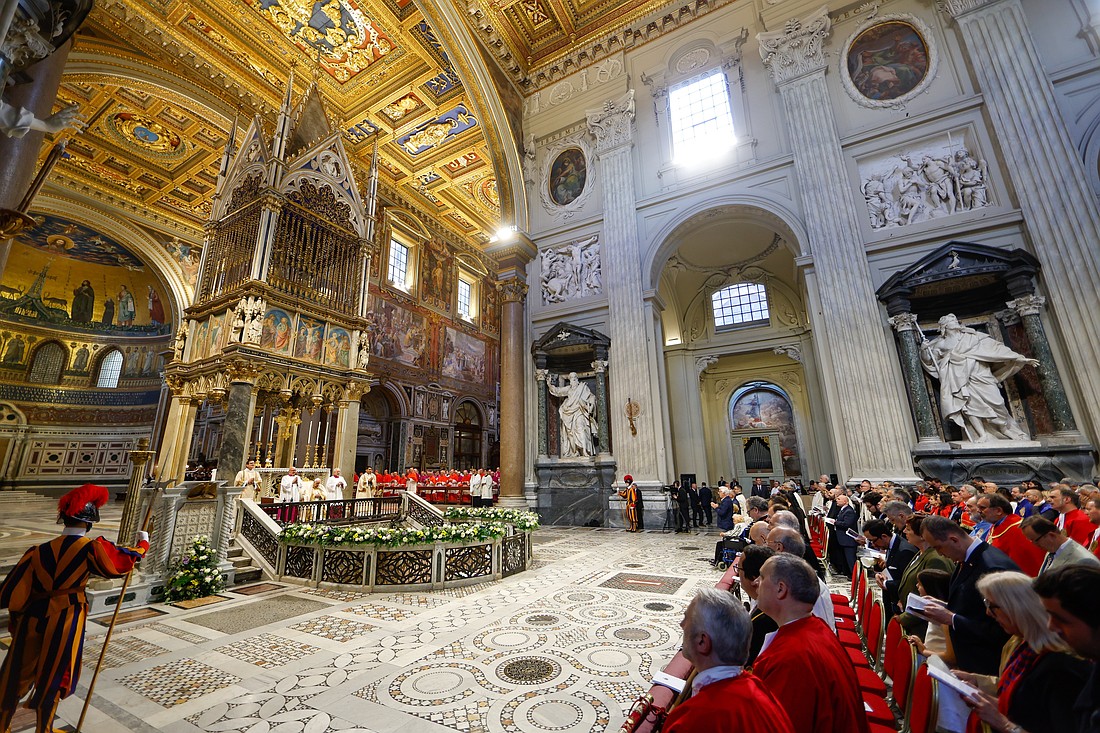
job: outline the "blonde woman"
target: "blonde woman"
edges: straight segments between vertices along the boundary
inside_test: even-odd
[[[1006,733],[1062,733],[1078,729],[1074,703],[1088,679],[1090,664],[1072,654],[1064,641],[1048,627],[1048,614],[1032,586],[1032,578],[1017,572],[997,572],[986,575],[976,582],[989,614],[1011,637],[1003,649],[999,676],[995,678],[956,671],[957,676],[982,690],[977,696],[965,700],[994,731]]]

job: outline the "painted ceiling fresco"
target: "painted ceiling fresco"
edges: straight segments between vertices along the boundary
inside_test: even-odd
[[[189,3],[142,0],[103,0],[97,4],[76,39],[74,52],[104,58],[103,71],[74,71],[64,76],[58,104],[77,103],[89,125],[84,133],[73,138],[54,175],[62,187],[94,191],[102,200],[183,225],[196,242],[211,211],[219,167],[236,106],[244,120],[259,112],[270,134],[292,67],[295,71],[295,100],[316,80],[333,123],[341,129],[362,186],[366,183],[373,145],[378,144],[382,184],[473,243],[485,243],[500,224],[500,198],[471,192],[497,190],[483,124],[472,111],[469,92],[433,29],[409,0],[198,0]],[[133,63],[157,70],[156,78],[122,69]],[[110,65],[119,64],[119,73],[111,74]]]

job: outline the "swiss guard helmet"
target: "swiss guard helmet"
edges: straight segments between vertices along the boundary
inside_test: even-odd
[[[58,520],[59,524],[66,518],[73,520],[94,523],[100,521],[99,509],[109,501],[109,492],[105,487],[91,484],[84,484],[61,497],[58,503],[59,516]]]

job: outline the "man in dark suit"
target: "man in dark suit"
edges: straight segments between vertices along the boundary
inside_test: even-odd
[[[858,515],[855,509],[851,506],[849,497],[842,489],[834,499],[834,504],[838,509],[835,519],[835,523],[830,525],[832,536],[830,543],[834,543],[839,548],[836,560],[842,560],[843,564],[839,569],[842,574],[850,577],[856,561],[856,540],[848,534],[848,529],[855,533],[858,521]]]
[[[1006,554],[978,539],[970,536],[966,530],[948,518],[932,516],[922,523],[922,536],[931,547],[957,564],[951,579],[947,606],[931,604],[922,611],[928,620],[947,625],[959,670],[986,675],[997,675],[1003,647],[1009,636],[987,611],[983,598],[977,587],[978,579],[989,572],[1006,571],[1020,572],[1020,568]]]
[[[763,479],[757,478],[753,480],[753,483],[750,495],[762,498],[766,500],[770,497],[770,491],[768,487],[763,484]]]
[[[691,498],[687,487],[682,485],[680,481],[675,481],[673,485],[673,496],[676,502],[676,532],[688,532],[691,526]]]
[[[703,522],[703,511],[697,483],[691,482],[688,489],[691,514],[691,526],[696,527],[700,527]]]
[[[916,547],[893,532],[888,524],[881,520],[872,520],[864,523],[863,534],[867,540],[867,546],[887,554],[881,566],[877,567],[878,571],[886,573],[893,583],[887,582],[884,587],[883,594],[887,616],[892,616],[894,607],[897,602],[897,582],[918,552]]]
[[[713,519],[711,503],[715,500],[711,490],[704,481],[702,485],[698,490],[699,500],[704,514],[706,526],[711,526]]]

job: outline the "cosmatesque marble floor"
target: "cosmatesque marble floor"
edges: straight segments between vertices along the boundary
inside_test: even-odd
[[[244,733],[368,733],[617,731],[628,708],[681,645],[679,622],[690,598],[699,588],[713,585],[721,574],[710,566],[715,532],[689,534],[629,533],[616,529],[550,527],[536,533],[534,569],[502,581],[443,591],[375,594],[320,590],[269,581],[227,591],[219,603],[187,610],[159,604],[116,627],[83,730],[95,733],[229,731]],[[58,724],[76,724],[106,628],[89,622],[80,691],[60,705]],[[52,531],[25,521],[27,531]]]

